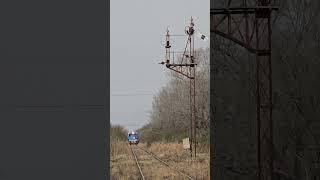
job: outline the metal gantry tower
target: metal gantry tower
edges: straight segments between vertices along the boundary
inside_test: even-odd
[[[237,44],[245,48],[250,52],[255,54],[256,58],[256,91],[257,135],[257,159],[258,171],[257,175],[259,180],[273,180],[273,164],[274,160],[273,151],[273,132],[272,109],[272,81],[271,48],[271,12],[279,9],[274,6],[276,2],[269,0],[227,0],[223,8],[216,8],[210,9],[210,20],[211,22],[210,31],[232,41]]]
[[[194,33],[195,33],[193,20],[191,16],[190,25],[186,27],[185,32],[188,38],[186,45],[181,58],[180,62],[176,63],[170,58],[175,58],[169,54],[171,54],[170,47],[171,49],[170,38],[172,35],[169,34],[169,30],[167,30],[166,37],[166,43],[165,47],[166,51],[165,60],[159,64],[165,64],[167,68],[188,78],[190,82],[189,90],[190,106],[190,148],[192,157],[196,157],[196,147],[197,143],[196,132],[196,90],[195,91],[196,83],[196,73],[195,68],[197,64],[195,62],[194,39]]]

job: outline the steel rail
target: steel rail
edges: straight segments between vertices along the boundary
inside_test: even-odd
[[[157,156],[153,153],[144,149],[144,148],[137,146],[135,147],[137,147],[141,150],[152,156],[154,158],[169,168],[177,172],[191,180],[195,179],[193,178],[189,175],[176,168],[173,167],[167,163],[162,160]]]
[[[139,170],[140,174],[142,178],[142,180],[145,180],[145,178],[141,169],[140,165],[138,161],[137,156],[134,151],[132,147],[130,146],[129,146],[133,155],[135,159],[136,164]]]

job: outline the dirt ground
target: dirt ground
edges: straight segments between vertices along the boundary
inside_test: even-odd
[[[175,167],[196,179],[210,179],[209,164],[209,151],[204,148],[198,153],[196,159],[192,160],[188,151],[184,150],[181,143],[155,143],[148,146],[140,143],[139,146],[144,148],[149,151],[157,155],[162,160]],[[140,175],[133,156],[127,142],[123,141],[115,141],[111,143],[110,156],[110,161],[111,180],[137,180],[141,179]],[[178,173],[157,161],[153,157],[148,154],[137,148],[133,148],[137,154],[138,158],[140,164],[146,180],[175,179],[187,179],[187,178]]]

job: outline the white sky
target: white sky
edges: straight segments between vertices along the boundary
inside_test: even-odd
[[[209,36],[210,14],[209,0],[164,0],[160,1],[152,0],[111,0],[110,31],[111,29],[110,39],[111,37],[110,46],[111,57],[110,68],[110,108],[111,123],[123,125],[129,130],[135,130],[141,127],[148,122],[152,104],[153,94],[156,94],[166,83],[166,76],[168,69],[158,64],[163,59],[165,54],[164,41],[166,30],[168,26],[171,34],[184,34],[184,30],[185,26],[189,25],[191,16],[193,17],[196,28],[204,34]],[[185,45],[186,37],[177,37],[172,39],[172,50],[182,51]],[[195,41],[195,47],[209,47],[209,41],[205,42],[199,39]]]

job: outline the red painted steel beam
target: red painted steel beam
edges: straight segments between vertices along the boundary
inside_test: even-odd
[[[271,12],[279,9],[276,7],[270,6],[270,0],[257,0],[256,7],[238,7],[216,8],[210,10],[211,20],[216,17],[217,21],[211,21],[211,27],[210,31],[245,48],[250,52],[256,54],[256,58],[257,66],[256,70],[257,88],[256,96],[257,100],[257,138],[258,180],[273,180],[274,176],[273,167],[274,159],[272,151],[273,143],[273,133],[272,110],[272,80],[271,57],[271,26],[270,24]],[[228,6],[230,6],[230,2],[229,0]],[[245,23],[242,25],[243,19]],[[239,24],[235,19],[238,19]],[[254,34],[256,38],[253,38]]]
[[[233,36],[223,32],[216,29],[214,29],[210,31],[213,32],[223,37],[232,41],[245,48],[250,52],[252,53],[256,53],[256,49],[253,48],[249,46],[243,42],[239,40]]]

